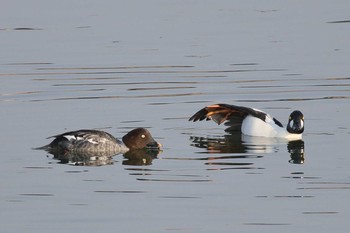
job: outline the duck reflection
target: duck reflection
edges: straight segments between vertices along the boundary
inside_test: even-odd
[[[241,138],[241,134],[234,134],[232,135],[224,135],[224,137],[203,137],[191,136],[190,139],[192,142],[191,146],[207,149],[207,152],[210,153],[247,153],[247,148],[243,143],[242,139]]]
[[[229,134],[222,137],[204,137],[190,136],[191,146],[207,149],[207,153],[252,153],[256,154],[267,153],[276,153],[280,151],[283,145],[287,144],[287,149],[290,154],[289,163],[300,164],[304,163],[304,140],[289,141],[282,139],[276,138],[254,137],[246,136],[239,133],[235,134]]]
[[[157,158],[160,151],[158,150],[133,150],[131,151],[126,152],[128,153],[123,154],[123,156],[125,159],[122,163],[123,165],[127,165],[142,166],[151,165],[153,160]]]
[[[112,153],[108,151],[96,152],[90,152],[88,151],[83,153],[79,152],[69,152],[62,150],[47,150],[48,153],[53,155],[55,160],[59,160],[59,162],[63,164],[67,164],[79,166],[97,166],[112,165],[114,162],[113,158],[116,154]],[[123,155],[125,159],[122,163],[124,165],[133,165],[138,166],[151,165],[153,159],[157,158],[157,157],[161,150],[150,150],[140,149],[138,150],[132,150],[127,152]]]
[[[59,160],[60,163],[81,166],[97,166],[110,165],[114,163],[112,159],[112,157],[115,155],[107,151],[101,152],[89,152],[89,151],[82,153],[81,152],[67,151],[56,149],[50,149],[52,150],[47,150],[48,153],[53,155],[55,160]]]
[[[297,140],[295,141],[291,141],[289,142],[287,147],[288,151],[290,154],[290,158],[292,158],[288,161],[291,163],[298,164],[303,164],[304,162],[304,141],[302,140]]]

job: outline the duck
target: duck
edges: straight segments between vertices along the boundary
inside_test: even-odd
[[[214,105],[207,106],[195,113],[189,120],[195,122],[205,120],[212,120],[219,125],[224,123],[224,125],[229,126],[225,131],[229,132],[240,131],[243,135],[252,136],[272,138],[283,138],[293,140],[301,139],[304,131],[304,116],[302,112],[298,110],[296,110],[291,113],[286,127],[284,127],[282,123],[275,118],[270,116],[269,114],[261,110],[253,108],[227,104],[212,104]]]
[[[154,140],[150,132],[144,128],[137,128],[132,130],[122,137],[122,141],[108,133],[103,131],[91,129],[84,129],[67,132],[49,137],[47,138],[55,138],[52,142],[42,147],[36,148],[37,149],[42,149],[50,152],[63,153],[87,154],[91,155],[96,154],[113,155],[122,153],[123,154],[129,151],[142,149],[159,150],[162,145]]]

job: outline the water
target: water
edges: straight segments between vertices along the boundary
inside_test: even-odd
[[[71,231],[80,232],[112,231],[135,232],[331,232],[348,232],[350,211],[348,201],[350,185],[348,144],[350,131],[348,121],[349,109],[349,33],[348,2],[311,1],[301,3],[292,1],[255,3],[244,1],[174,1],[133,1],[125,2],[103,1],[48,2],[39,0],[26,3],[18,1],[7,1],[0,15],[1,55],[0,59],[1,149],[1,228],[3,232]],[[104,129],[119,138],[134,127],[147,127],[164,148],[160,155],[134,160],[119,154],[106,163],[75,166],[64,164],[42,151],[31,149],[49,143],[46,137],[70,130],[85,128]],[[292,109],[299,109],[304,113],[306,130],[302,141],[292,144],[285,141],[257,139],[225,134],[223,126],[218,126],[212,122],[188,122],[188,118],[200,108],[213,103],[228,103],[254,107],[265,110],[285,124]]]

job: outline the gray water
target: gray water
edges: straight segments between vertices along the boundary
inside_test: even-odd
[[[350,183],[348,143],[350,138],[349,119],[350,84],[349,80],[350,34],[349,1],[48,1],[5,1],[0,11],[0,48],[1,162],[0,167],[2,174],[0,180],[1,232],[262,232],[348,232],[350,213],[349,207]],[[51,142],[47,137],[66,131],[84,128],[102,129],[120,138],[131,129],[138,127],[147,127],[157,141],[163,144],[163,151],[156,156],[134,161],[119,154],[105,164],[94,163],[77,166],[62,163],[43,151],[31,149]],[[302,141],[292,144],[282,140],[250,138],[224,133],[224,126],[218,126],[212,122],[189,122],[188,118],[200,108],[213,103],[228,103],[258,108],[266,111],[285,124],[292,109],[298,109],[304,112],[306,129]]]

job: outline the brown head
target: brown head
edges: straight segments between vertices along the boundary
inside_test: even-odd
[[[122,139],[122,140],[127,147],[131,150],[141,149],[145,148],[146,149],[158,149],[162,146],[160,144],[154,140],[152,136],[148,130],[144,128],[136,128],[127,133]]]

